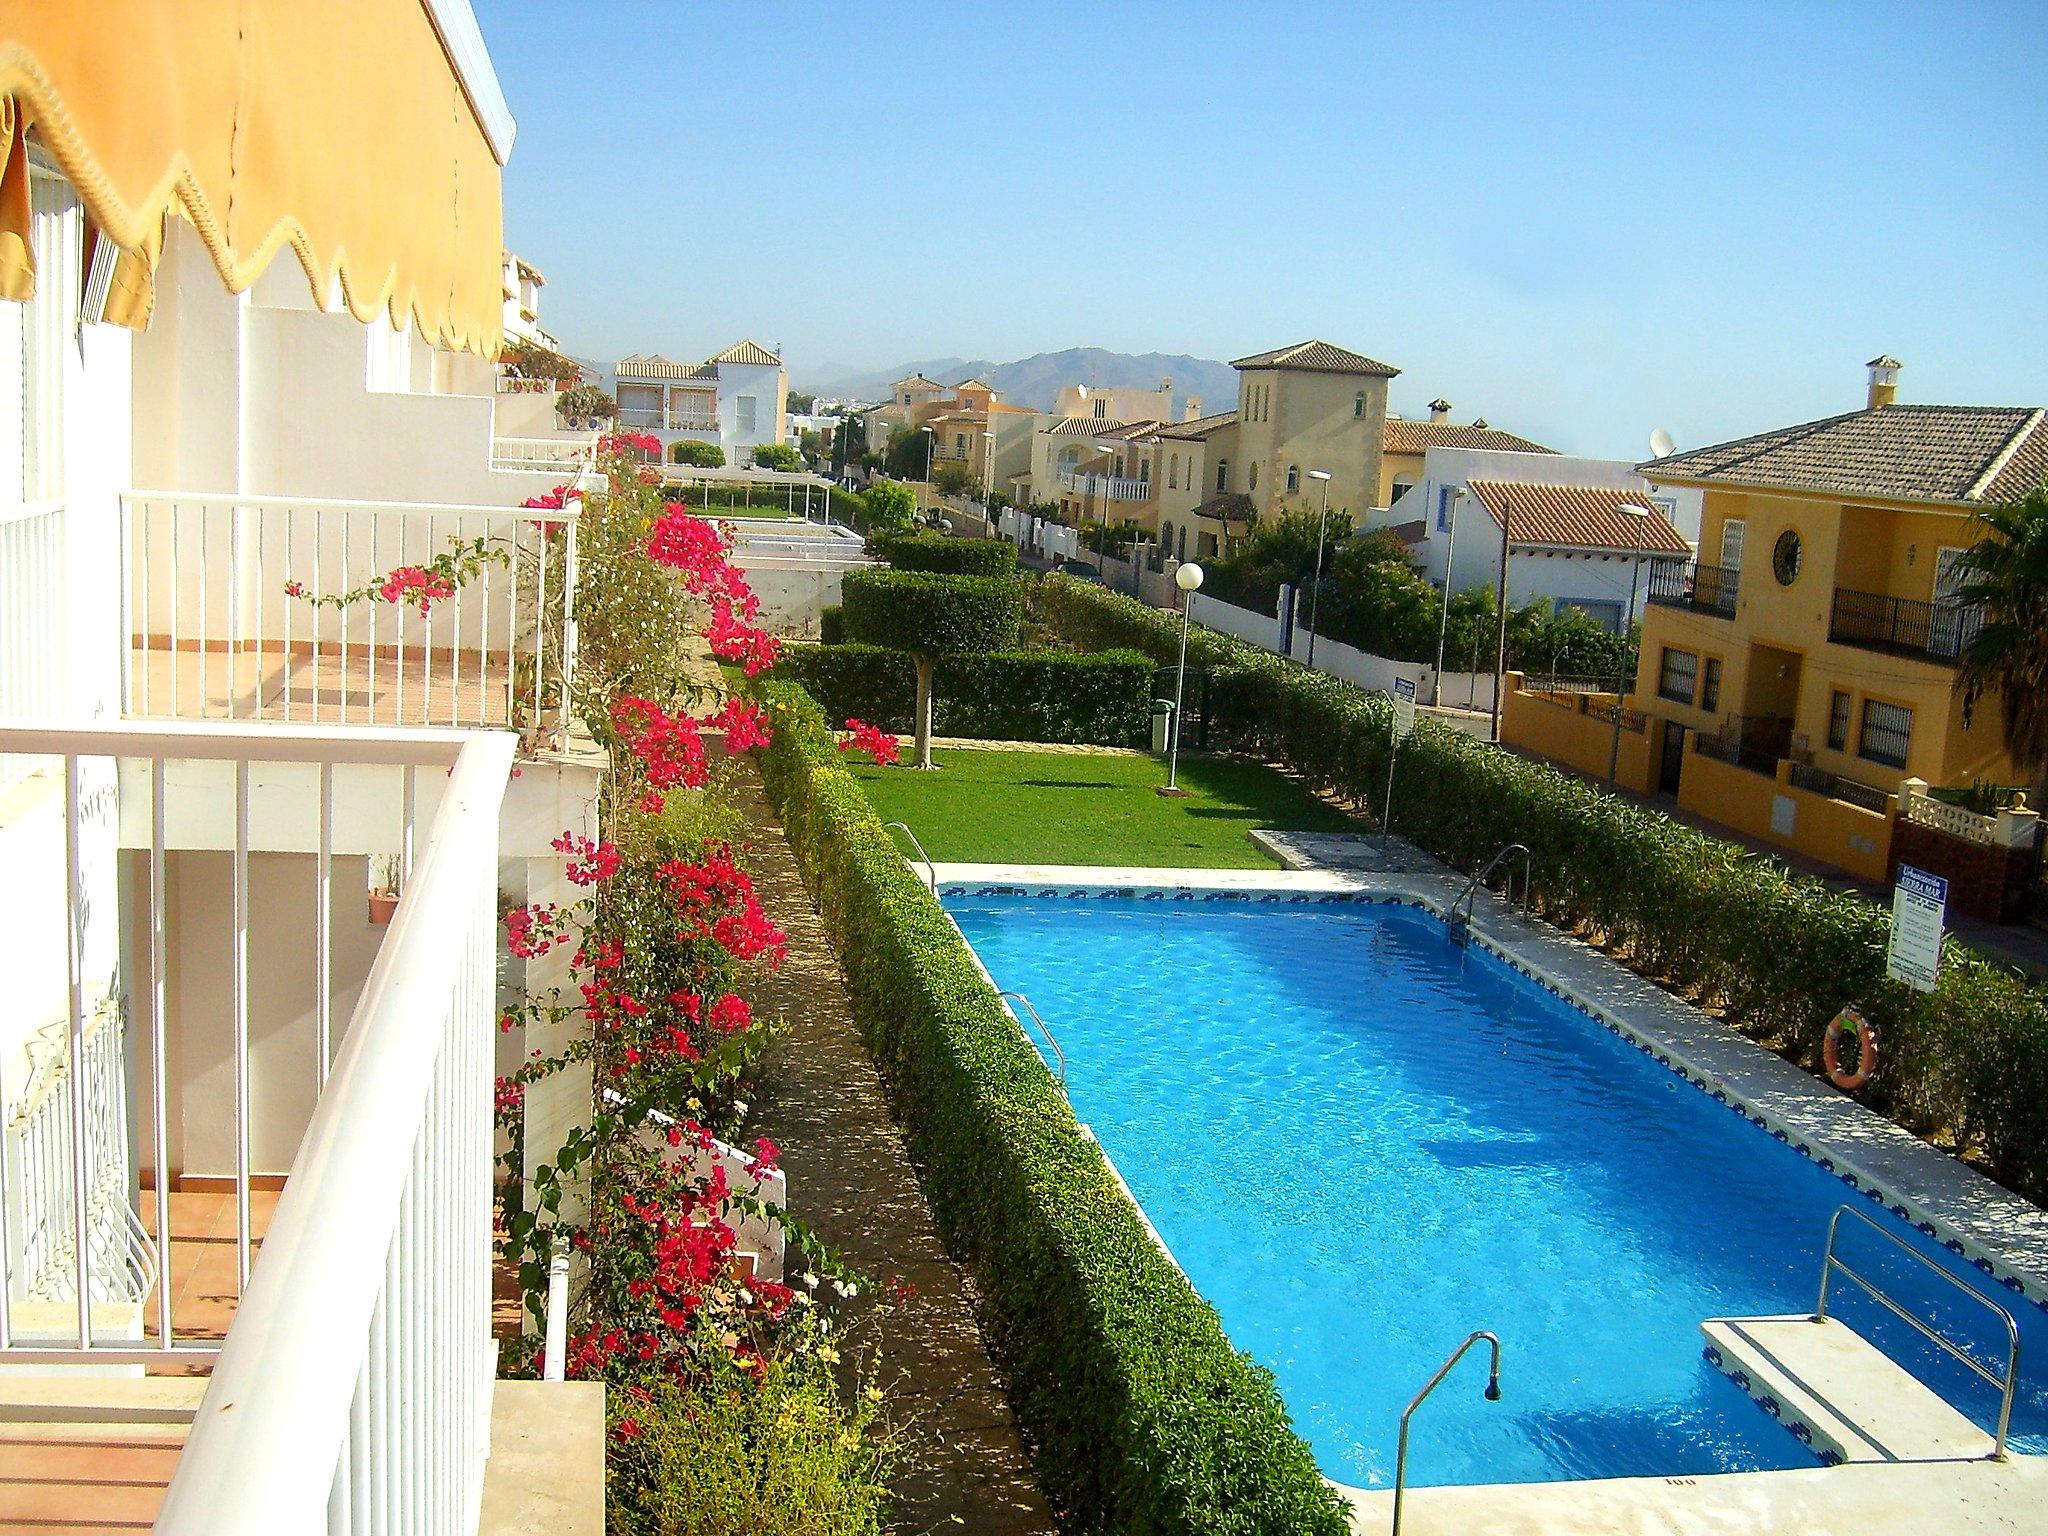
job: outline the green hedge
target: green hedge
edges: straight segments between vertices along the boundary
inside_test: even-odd
[[[819,636],[821,643],[825,645],[837,645],[844,642],[843,610],[835,604],[823,607],[820,613]]]
[[[1951,938],[1935,993],[1923,995],[1885,977],[1889,911],[1597,788],[1558,769],[1497,749],[1425,717],[1399,752],[1393,829],[1457,868],[1472,869],[1505,843],[1522,842],[1532,849],[1538,910],[1561,927],[1587,927],[1622,943],[1636,967],[1816,1071],[1826,1022],[1846,1003],[1858,1002],[1883,1034],[1880,1072],[1861,1096],[1903,1124],[1982,1157],[1998,1178],[2035,1201],[2048,1198],[2048,987],[2031,987]],[[1195,630],[1189,660],[1212,670],[1210,739],[1291,766],[1312,784],[1376,809],[1385,797],[1390,707],[1386,699],[1212,631]],[[1087,647],[1136,647],[1165,662],[1178,648],[1179,619],[1088,583],[1052,575],[1035,594],[1039,616],[1064,638]]]
[[[1341,1536],[1346,1524],[1306,1445],[1291,1430],[1269,1374],[1231,1347],[1215,1314],[1160,1249],[1032,1046],[1006,1012],[938,903],[905,862],[838,754],[819,706],[794,684],[763,679],[758,689],[771,708],[775,743],[760,754],[764,780],[839,955],[866,1043],[881,1070],[948,1245],[969,1264],[981,1296],[982,1320],[1032,1452],[1036,1472],[1066,1531],[1137,1536]]]
[[[934,731],[956,737],[1134,747],[1148,739],[1154,665],[1142,652],[1120,650],[1099,653],[1013,652],[944,656],[937,661],[934,684]],[[851,717],[895,731],[911,730],[915,696],[914,668],[906,651],[856,644],[808,645],[785,645],[777,672],[806,688],[836,725]]]
[[[934,532],[886,532],[870,535],[867,541],[868,552],[898,570],[981,576],[1013,576],[1017,568],[1017,548],[1006,540],[958,537]]]
[[[846,637],[855,641],[938,654],[1014,650],[1019,642],[1022,595],[1018,581],[1009,578],[947,575],[870,568],[849,571],[842,577],[841,620]]]

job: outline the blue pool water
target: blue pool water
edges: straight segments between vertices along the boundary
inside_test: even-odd
[[[953,895],[945,903],[999,985],[1027,992],[1066,1050],[1071,1098],[1235,1343],[1269,1368],[1326,1475],[1359,1486],[1390,1485],[1399,1411],[1468,1330],[1491,1327],[1504,1340],[1503,1401],[1485,1403],[1483,1350],[1466,1360],[1415,1419],[1409,1471],[1418,1485],[1811,1467],[1812,1454],[1702,1359],[1702,1319],[1811,1311],[1830,1212],[1850,1201],[2014,1306],[2024,1334],[2016,1449],[2048,1450],[2048,1317],[1849,1190],[1848,1186],[1486,952],[1453,946],[1438,919],[1412,908],[1377,904]],[[1843,1255],[2003,1370],[2002,1327],[1875,1235],[1849,1227]],[[1997,1396],[1838,1279],[1839,1313],[1988,1427]]]

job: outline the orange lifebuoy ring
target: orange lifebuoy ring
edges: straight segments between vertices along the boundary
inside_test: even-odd
[[[1878,1062],[1878,1042],[1875,1029],[1854,1006],[1846,1006],[1828,1023],[1823,1040],[1823,1061],[1830,1082],[1846,1092],[1863,1086],[1873,1075]],[[1840,1063],[1838,1042],[1844,1034],[1853,1030],[1858,1043],[1858,1058],[1854,1072],[1845,1072]]]

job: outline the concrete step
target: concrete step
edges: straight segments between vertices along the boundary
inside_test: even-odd
[[[23,1424],[82,1424],[101,1422],[121,1424],[188,1425],[195,1414],[207,1383],[205,1377],[140,1376],[0,1375],[0,1431],[12,1432]]]
[[[1709,1360],[1775,1415],[1792,1433],[1808,1432],[1813,1449],[1825,1460],[1848,1462],[1913,1462],[1988,1458],[1994,1438],[1837,1318],[1816,1322],[1807,1315],[1709,1320],[1702,1324]]]

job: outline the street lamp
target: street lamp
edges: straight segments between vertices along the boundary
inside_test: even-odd
[[[1189,562],[1179,565],[1175,573],[1175,582],[1182,594],[1183,620],[1173,715],[1171,724],[1169,784],[1157,790],[1162,795],[1179,797],[1188,793],[1177,786],[1177,762],[1185,688],[1185,670],[1191,597],[1203,584],[1204,572],[1198,563]]]
[[[1309,635],[1306,664],[1312,668],[1317,630],[1317,620],[1327,522],[1330,472],[1312,469],[1308,473],[1310,479],[1321,483],[1322,499],[1314,583],[1312,587]]]
[[[934,428],[928,424],[920,428],[927,440],[927,453],[924,479],[927,485],[931,484],[932,472],[932,465],[936,434]]]
[[[1645,547],[1651,512],[1647,507],[1624,502],[1618,505],[1618,510],[1637,519],[1636,542],[1631,554],[1626,615],[1621,632],[1625,658],[1627,641],[1633,623],[1637,577]],[[1623,703],[1626,696],[1629,679],[1625,677],[1618,682],[1614,705],[1607,784],[1612,787],[1617,779]]]
[[[984,446],[984,490],[983,507],[984,517],[993,524],[994,519],[991,503],[994,490],[993,482],[995,442],[996,436],[992,430],[984,430],[979,434]]]
[[[1444,666],[1449,601],[1451,597],[1455,549],[1455,516],[1459,505],[1470,493],[1462,485],[1453,491],[1448,516],[1448,533],[1440,623],[1439,649],[1432,684],[1431,707],[1440,706],[1440,681]]]

